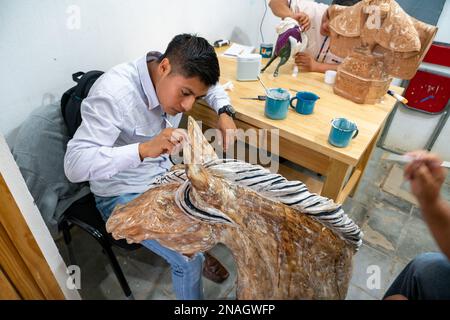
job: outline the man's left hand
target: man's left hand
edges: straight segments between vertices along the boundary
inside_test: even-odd
[[[228,150],[229,146],[234,143],[234,142],[236,138],[236,132],[237,128],[234,122],[232,117],[225,113],[222,113],[219,117],[218,124],[217,122],[217,127],[220,131],[222,135],[223,141],[223,149],[224,151]]]

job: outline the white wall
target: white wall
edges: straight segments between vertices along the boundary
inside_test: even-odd
[[[264,0],[71,0],[0,0],[0,69],[2,74],[0,81],[0,130],[11,144],[18,126],[34,108],[60,99],[61,94],[72,85],[71,73],[93,69],[105,70],[117,64],[137,58],[150,50],[163,50],[174,35],[185,32],[199,34],[212,42],[221,38],[227,38],[237,42],[259,46],[261,40],[259,28],[264,9]],[[278,21],[268,9],[264,25],[265,40],[273,43],[276,36],[274,28]],[[75,26],[76,12],[71,11],[73,4],[80,10],[80,28],[72,30],[67,25]]]
[[[448,43],[450,43],[450,32],[449,34],[450,26],[450,0],[446,0],[443,10],[437,25],[439,28],[439,30],[436,36],[436,41]]]

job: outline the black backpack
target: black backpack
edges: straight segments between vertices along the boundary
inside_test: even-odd
[[[69,136],[73,138],[73,136],[80,125],[82,120],[81,115],[80,109],[82,100],[87,97],[90,89],[94,83],[104,72],[94,70],[86,73],[82,72],[78,72],[72,75],[72,79],[78,84],[66,91],[63,95],[61,99],[61,110],[64,121],[68,129]]]

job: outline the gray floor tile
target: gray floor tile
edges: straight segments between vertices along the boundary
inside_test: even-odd
[[[366,191],[366,201],[362,203],[369,207],[378,205],[382,204],[385,205],[389,205],[401,212],[406,213],[404,214],[409,214],[413,205],[412,203],[408,201],[395,196],[389,193],[383,191],[380,187],[376,186],[370,186]]]
[[[372,297],[377,299],[381,299],[389,285],[391,284],[395,276],[398,274],[400,265],[397,260],[367,245],[363,245],[359,251],[355,256],[353,262],[353,271],[351,280],[351,284],[363,290]],[[374,277],[379,274],[380,277],[376,279]]]
[[[368,186],[373,184],[372,181],[369,180],[363,177],[360,182],[357,188],[353,197],[349,197],[352,199],[359,202],[364,203],[358,200],[362,199],[368,187]]]
[[[417,255],[421,253],[433,251],[432,252],[440,251],[432,236],[426,224],[420,219],[413,216],[407,221],[405,226],[402,231],[401,238],[400,236],[397,252],[398,257],[408,261],[412,259]]]
[[[172,300],[176,299],[173,289],[172,282],[172,274],[169,265],[165,270],[161,277],[156,280],[154,284],[154,289],[148,292],[147,293],[144,298],[146,300]]]
[[[346,214],[359,226],[362,227],[369,217],[369,211],[365,206],[360,203],[349,197],[345,202],[343,205],[343,209]]]
[[[372,182],[374,185],[379,186],[382,184],[385,178],[388,174],[392,166],[392,163],[390,163],[383,161],[379,160],[371,159],[368,164],[363,175],[363,179],[365,179]]]
[[[383,207],[388,207],[404,214],[409,215],[413,206],[411,202],[397,197],[378,188],[378,192],[375,195],[373,200],[370,204],[378,208]]]
[[[393,255],[397,247],[401,232],[409,216],[379,202],[378,207],[376,207],[371,209],[369,213],[369,218],[362,228],[364,235],[363,241],[371,246],[383,251],[388,254]]]
[[[370,295],[362,289],[354,285],[350,284],[347,294],[346,300],[375,300],[375,298],[374,297]]]

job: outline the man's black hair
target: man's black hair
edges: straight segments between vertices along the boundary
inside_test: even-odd
[[[168,58],[172,68],[172,72],[178,73],[188,78],[195,77],[199,77],[202,83],[208,86],[214,85],[218,82],[220,75],[219,63],[213,47],[204,38],[189,34],[181,34],[174,37],[169,44],[164,54],[160,57],[159,61],[161,61],[165,58]]]
[[[351,6],[352,6],[361,1],[362,0],[333,0],[331,4],[332,5]]]

